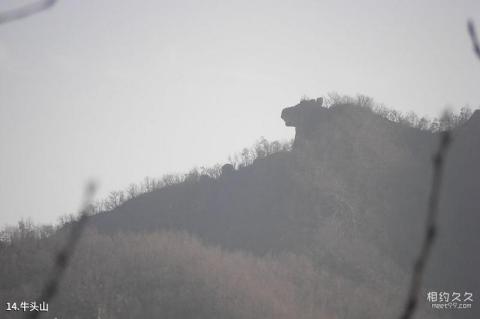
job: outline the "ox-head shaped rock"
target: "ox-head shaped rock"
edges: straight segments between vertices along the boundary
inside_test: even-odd
[[[292,127],[301,128],[313,127],[315,123],[318,123],[319,118],[326,108],[322,107],[323,101],[322,97],[315,100],[305,100],[301,101],[298,105],[291,107],[286,108],[282,110],[281,117],[285,122],[286,126]]]

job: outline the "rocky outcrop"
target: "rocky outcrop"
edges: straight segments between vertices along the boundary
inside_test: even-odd
[[[322,97],[317,99],[309,100],[303,100],[297,105],[283,109],[280,117],[285,121],[285,125],[287,126],[296,128],[296,135],[294,145],[298,145],[302,139],[308,138],[313,136],[313,132],[324,122],[328,120],[329,114],[329,110],[323,106],[323,101]]]

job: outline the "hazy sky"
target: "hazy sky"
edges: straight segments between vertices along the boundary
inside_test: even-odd
[[[422,115],[436,116],[448,104],[455,109],[467,104],[476,107],[480,104],[480,61],[475,59],[466,30],[466,19],[473,18],[480,29],[480,1],[260,1],[154,1],[61,1],[50,10],[0,27],[0,226],[30,216],[37,222],[54,222],[60,215],[76,212],[86,180],[93,178],[100,182],[100,198],[110,191],[125,188],[130,182],[139,182],[146,176],[157,177],[169,172],[183,172],[193,167],[225,162],[229,155],[249,146],[261,136],[271,139],[293,138],[294,130],[284,127],[280,114],[282,108],[296,104],[303,95],[317,97],[332,91],[349,94],[362,93],[401,111],[413,110]],[[2,1],[0,7],[2,11],[27,1]]]

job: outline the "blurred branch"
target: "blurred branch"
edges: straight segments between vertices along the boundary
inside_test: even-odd
[[[474,51],[479,59],[480,59],[480,46],[478,38],[476,32],[474,24],[472,20],[469,20],[467,24],[468,26],[468,30],[473,46]]]
[[[68,239],[64,247],[57,254],[55,258],[55,263],[50,278],[45,285],[39,298],[38,301],[48,303],[54,298],[58,290],[59,284],[68,265],[88,219],[89,214],[88,213],[92,206],[91,203],[97,186],[92,182],[87,185],[79,220],[73,223],[72,223]],[[27,319],[36,319],[41,313],[37,311],[27,313],[25,317]]]
[[[437,232],[436,220],[438,213],[439,199],[441,184],[442,180],[446,153],[451,141],[451,134],[448,130],[441,133],[439,149],[433,158],[433,176],[431,189],[428,206],[428,213],[427,217],[425,235],[420,254],[415,262],[409,293],[404,311],[400,318],[403,319],[407,319],[411,318],[418,304],[418,297],[422,279],[426,263],[431,251]]]
[[[32,15],[37,13],[48,9],[54,5],[58,0],[44,0],[25,5],[19,8],[0,13],[0,24],[2,24],[25,18]]]

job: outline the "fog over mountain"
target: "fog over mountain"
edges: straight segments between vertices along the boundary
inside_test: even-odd
[[[413,1],[383,0],[257,0],[253,1],[129,0],[2,0],[0,10],[0,319],[417,319],[480,319],[480,266],[480,0],[435,0]]]
[[[278,108],[296,104],[303,95],[314,97],[335,91],[353,95],[366,94],[403,113],[414,111],[420,116],[437,117],[447,106],[458,112],[465,104],[476,108],[480,100],[480,72],[466,28],[467,18],[480,23],[480,0],[428,0],[405,3],[397,0],[282,0],[231,1],[153,0],[102,0],[64,1],[58,0],[53,7],[32,16],[0,26],[0,177],[0,226],[15,224],[19,218],[30,218],[39,223],[56,222],[59,216],[73,212],[78,208],[84,185],[91,177],[99,182],[98,199],[102,199],[112,191],[149,177],[185,171],[195,166],[207,166],[226,161],[229,155],[252,143],[262,136],[270,140],[293,139],[294,128],[286,129],[278,118]],[[0,4],[0,14],[12,9],[44,0],[2,0]]]
[[[432,175],[432,155],[438,147],[441,130],[452,130],[452,145],[446,158],[445,177],[440,199],[439,230],[421,291],[418,318],[479,318],[479,308],[445,311],[432,309],[426,298],[427,291],[468,291],[477,297],[480,290],[480,264],[478,227],[480,223],[480,168],[480,110],[449,113],[434,122],[373,105],[371,99],[361,96],[357,98],[334,96],[330,98],[304,99],[295,106],[279,108],[278,119],[296,130],[293,143],[269,142],[263,138],[251,149],[246,148],[229,162],[211,168],[195,169],[184,175],[169,175],[160,180],[148,180],[140,187],[133,185],[125,192],[115,192],[104,202],[97,205],[66,274],[56,301],[51,306],[51,313],[62,318],[398,318],[404,303],[414,260],[418,253],[423,236]],[[43,275],[52,262],[52,257],[76,221],[67,219],[58,229],[34,227],[25,223],[7,233],[9,237],[1,246],[0,263],[2,272],[0,294],[2,301],[17,298],[35,298],[43,283]]]

